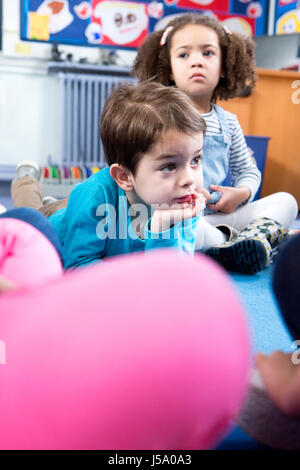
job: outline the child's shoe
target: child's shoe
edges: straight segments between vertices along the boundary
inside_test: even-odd
[[[260,239],[260,240],[265,239],[269,242],[271,247],[270,262],[274,261],[278,255],[285,242],[289,240],[296,233],[292,230],[288,230],[276,220],[265,217],[260,218],[256,219],[252,222],[243,230],[243,234],[247,235],[251,238]]]
[[[37,179],[39,179],[40,173],[40,169],[38,164],[33,161],[25,160],[18,162],[18,164],[16,170],[16,175],[14,179],[14,181],[24,176],[32,176]]]
[[[281,242],[293,236],[294,232],[288,230],[276,221],[266,217],[256,219],[246,226],[244,230],[239,233],[235,234],[233,232],[229,233],[229,240],[224,244],[212,248],[205,253],[210,256],[222,265],[225,269],[246,274],[254,274],[266,268],[274,260],[278,253],[278,247]],[[219,227],[224,233],[223,226]]]
[[[43,200],[43,206],[46,206],[53,203],[53,202],[57,202],[58,200],[57,198],[50,196],[44,196],[42,202]]]
[[[222,245],[216,246],[209,249],[206,254],[214,259],[226,269],[228,270],[245,274],[254,274],[266,268],[270,264],[271,247],[269,243],[266,239],[259,240],[252,238],[248,238],[243,235],[243,231],[241,233]]]
[[[261,239],[266,238],[270,244],[273,251],[282,241],[283,241],[292,237],[295,233],[291,230],[288,230],[282,225],[278,222],[272,219],[265,217],[260,218],[256,219],[252,222],[243,230],[243,234],[248,234],[250,238]]]

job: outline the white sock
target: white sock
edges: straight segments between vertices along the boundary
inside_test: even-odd
[[[197,250],[206,251],[210,248],[214,246],[220,245],[224,243],[228,240],[227,236],[217,228],[211,225],[207,222],[202,217],[199,222],[197,231],[196,244],[195,249]]]

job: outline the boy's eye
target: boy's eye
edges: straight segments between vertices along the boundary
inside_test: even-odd
[[[201,163],[201,158],[202,157],[198,156],[196,157],[192,160],[192,164],[195,166],[199,166]]]
[[[201,161],[201,157],[199,156],[194,158],[193,157],[193,161],[194,165],[200,165]]]
[[[176,169],[176,165],[173,163],[171,163],[161,168],[161,171],[170,172],[174,171]]]

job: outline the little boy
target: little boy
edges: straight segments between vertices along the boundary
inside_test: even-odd
[[[201,160],[205,122],[188,97],[178,89],[151,82],[145,82],[139,85],[124,84],[115,89],[107,100],[101,116],[100,132],[108,167],[95,174],[74,188],[68,201],[59,201],[42,208],[41,189],[36,179],[37,171],[30,165],[18,165],[17,178],[12,187],[12,195],[16,206],[29,205],[45,213],[54,227],[62,244],[64,267],[70,269],[89,264],[110,256],[149,250],[162,247],[171,247],[190,254],[196,249],[205,252],[215,246],[220,246],[235,236],[229,227],[214,227],[200,217],[205,205]],[[230,267],[234,270],[251,273],[264,268],[269,262],[269,254],[264,241],[248,238],[246,242],[240,237],[237,242],[225,247],[225,257],[232,261]],[[235,251],[246,253],[234,265]],[[30,194],[30,202],[24,200]]]

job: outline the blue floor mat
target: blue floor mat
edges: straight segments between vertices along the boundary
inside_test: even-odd
[[[243,304],[244,304],[248,320],[252,345],[252,351],[255,352],[261,351],[266,353],[270,353],[276,349],[280,349],[286,352],[290,352],[293,350],[292,341],[285,325],[282,320],[275,298],[272,292],[271,282],[273,266],[272,266],[254,275],[232,274],[235,286]]]

